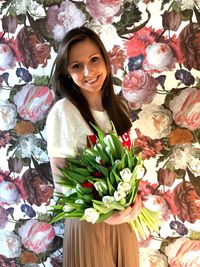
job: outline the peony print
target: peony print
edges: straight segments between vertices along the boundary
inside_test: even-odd
[[[35,86],[30,84],[31,85],[25,85],[20,92],[17,93],[14,97],[14,103],[16,104],[19,115],[23,118],[32,122],[36,122],[40,120],[47,114],[48,110],[50,107],[53,100],[53,96],[52,92],[48,89],[48,87],[39,86]]]
[[[48,247],[52,242],[55,236],[55,232],[53,228],[50,224],[43,222],[39,222],[35,220],[29,220],[28,222],[23,225],[19,228],[19,235],[21,236],[23,245],[28,249],[36,253],[40,253],[46,251]]]
[[[169,105],[171,110],[172,110],[174,119],[176,123],[182,127],[188,128],[190,130],[195,130],[199,128],[200,128],[200,118],[199,114],[200,100],[200,92],[197,88],[191,87],[192,88],[187,88],[182,91],[179,95],[175,97],[170,101]]]

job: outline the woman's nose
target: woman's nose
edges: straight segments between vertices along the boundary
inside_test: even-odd
[[[91,74],[92,72],[92,67],[88,65],[85,65],[84,68],[84,75],[87,76]]]

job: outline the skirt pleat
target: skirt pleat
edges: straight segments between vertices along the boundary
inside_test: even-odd
[[[92,224],[85,221],[81,221],[77,219],[65,219],[65,228],[64,241],[63,252],[64,254],[63,267],[139,267],[138,244],[137,239],[129,224],[127,223],[122,224],[118,225],[109,225],[105,223],[100,223]]]

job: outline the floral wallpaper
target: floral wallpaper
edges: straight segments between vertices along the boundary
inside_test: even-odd
[[[122,95],[127,101],[131,109],[131,116],[134,128],[134,141],[136,152],[141,152],[147,172],[141,183],[141,190],[153,210],[160,211],[164,220],[157,234],[148,234],[146,240],[140,239],[140,259],[141,267],[184,267],[200,267],[200,71],[200,0],[95,0],[0,0],[0,149],[0,238],[1,242],[0,259],[0,266],[11,267],[22,266],[26,267],[49,266],[57,267],[62,266],[63,223],[50,224],[51,216],[47,209],[53,202],[53,182],[46,147],[45,120],[53,100],[52,83],[52,69],[59,43],[65,33],[74,27],[84,24],[93,29],[99,34],[109,52],[113,73],[116,93]]]

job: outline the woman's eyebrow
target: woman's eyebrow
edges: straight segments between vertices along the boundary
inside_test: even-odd
[[[101,53],[99,52],[94,52],[96,53],[92,53],[88,58],[90,58],[94,56],[95,55],[101,55]],[[69,65],[75,64],[80,62],[82,61],[75,60],[71,62],[70,61]]]

